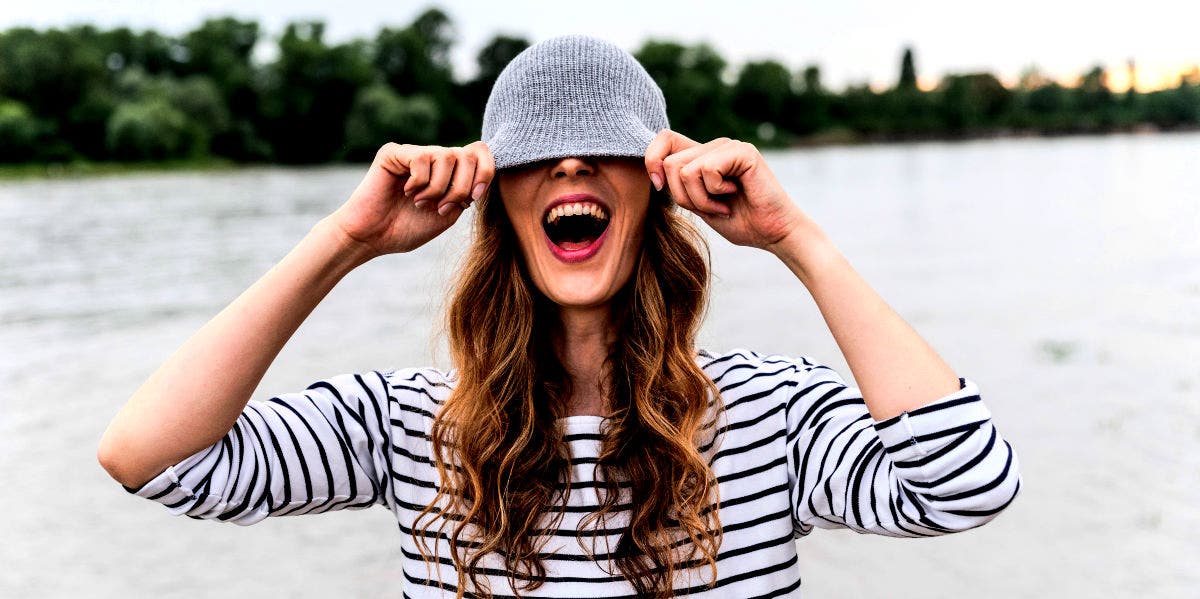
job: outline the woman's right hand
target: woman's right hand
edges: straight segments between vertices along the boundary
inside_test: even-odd
[[[346,203],[328,217],[350,240],[364,245],[371,257],[392,253],[406,252],[418,248],[454,224],[463,210],[485,193],[493,178],[495,169],[492,154],[485,142],[477,141],[463,147],[418,146],[388,143],[379,150],[366,175]]]

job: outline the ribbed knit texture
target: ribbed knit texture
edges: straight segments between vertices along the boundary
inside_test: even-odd
[[[481,138],[491,149],[497,168],[506,168],[548,159],[570,156],[617,156],[642,157],[658,131],[669,126],[663,94],[655,82],[633,56],[614,44],[592,37],[573,35],[548,39],[529,47],[510,62],[498,77],[485,108]]]

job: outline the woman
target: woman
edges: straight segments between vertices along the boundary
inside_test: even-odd
[[[99,462],[132,493],[164,503],[176,514],[250,524],[269,517],[384,504],[398,517],[408,596],[634,596],[795,596],[800,582],[793,539],[824,526],[914,538],[963,530],[987,523],[1016,496],[1020,484],[1012,448],[999,437],[973,383],[960,377],[862,281],[816,224],[791,201],[753,146],[726,138],[700,144],[668,129],[662,93],[632,56],[606,42],[573,35],[536,44],[514,59],[497,81],[485,112],[483,140],[458,149],[385,145],[348,201],[314,228],[288,256],[197,333],[143,385],[116,417],[101,440]],[[474,239],[447,313],[453,371],[424,368],[339,376],[266,402],[246,401],[285,341],[342,276],[377,255],[415,250],[453,224],[475,200],[479,202]],[[848,387],[836,372],[807,358],[696,351],[694,342],[709,288],[704,242],[675,205],[691,212],[731,242],[773,252],[803,282],[816,301],[860,386]]]

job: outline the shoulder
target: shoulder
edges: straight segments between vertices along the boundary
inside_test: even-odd
[[[791,356],[780,354],[766,354],[742,348],[737,348],[722,353],[718,353],[703,349],[697,351],[697,363],[705,373],[723,391],[745,385],[756,379],[789,380],[804,379],[825,376],[840,378],[834,370],[821,362],[807,355]]]
[[[705,373],[714,383],[726,409],[732,412],[748,410],[757,414],[760,405],[772,409],[781,408],[789,411],[813,398],[837,395],[848,391],[849,387],[836,370],[807,355],[793,356],[778,354],[765,354],[741,348],[721,353],[702,351],[697,352],[697,361]]]
[[[457,374],[454,370],[446,371],[432,367],[417,367],[379,372],[387,386],[389,396],[399,404],[402,410],[416,412],[429,417],[449,397],[457,381]]]

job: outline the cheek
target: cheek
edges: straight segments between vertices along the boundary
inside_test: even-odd
[[[644,241],[644,221],[639,221],[628,234],[623,245],[621,258],[617,266],[617,287],[622,286],[627,283],[640,259]]]

